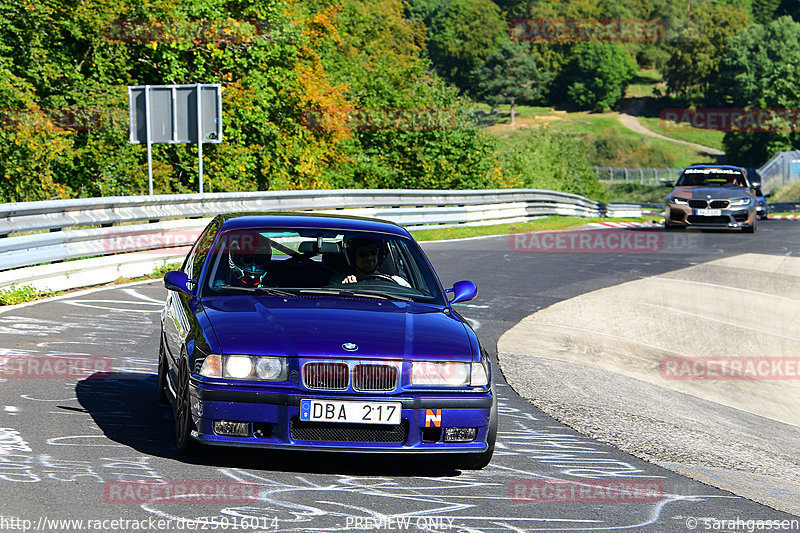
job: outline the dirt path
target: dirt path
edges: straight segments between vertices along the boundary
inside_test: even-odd
[[[652,131],[648,129],[640,123],[636,115],[642,104],[637,102],[620,113],[619,118],[620,122],[629,129],[642,135],[650,137],[690,146],[703,152],[708,155],[721,156],[726,154],[723,151],[702,145],[668,137]]]

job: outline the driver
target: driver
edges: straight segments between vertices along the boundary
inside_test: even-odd
[[[410,284],[402,277],[395,275],[384,274],[379,271],[379,267],[388,255],[388,245],[383,241],[378,239],[362,238],[352,238],[347,241],[347,246],[348,258],[350,259],[351,271],[339,282],[344,284],[355,283],[364,277],[372,275],[387,277],[401,286],[410,287]]]
[[[228,249],[228,261],[230,269],[229,280],[231,285],[243,287],[258,287],[265,282],[268,275],[268,269],[271,259],[271,247],[267,238],[257,232],[248,232],[238,233],[230,238]]]

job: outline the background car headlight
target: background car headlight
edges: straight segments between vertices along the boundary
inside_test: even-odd
[[[225,373],[226,377],[241,379],[249,377],[252,373],[253,369],[253,362],[249,356],[228,356],[225,365]]]
[[[688,205],[688,200],[671,196],[667,198],[667,202],[672,203],[678,205]]]
[[[752,200],[751,198],[737,198],[731,200],[730,203],[731,206],[746,206],[751,204]]]
[[[470,373],[471,367],[469,363],[455,362],[445,362],[441,363],[429,362],[412,362],[411,383],[412,386],[440,386],[461,387],[470,385]]]

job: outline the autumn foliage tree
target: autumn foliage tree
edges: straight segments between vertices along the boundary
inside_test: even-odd
[[[128,142],[127,86],[150,84],[220,83],[223,88],[224,142],[204,147],[205,188],[208,192],[298,188],[424,186],[436,187],[503,186],[507,184],[497,166],[491,142],[468,119],[465,102],[434,74],[421,49],[424,32],[420,26],[404,19],[400,1],[324,0],[219,0],[157,0],[143,3],[132,0],[0,1],[0,93],[4,126],[0,132],[0,202],[64,197],[141,194],[147,191],[146,150]],[[196,146],[189,145],[154,145],[154,182],[157,194],[197,191]],[[396,124],[366,125],[357,118],[376,111],[386,119],[401,111],[429,112],[438,122],[421,127]]]

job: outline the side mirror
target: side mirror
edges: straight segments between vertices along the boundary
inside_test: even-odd
[[[451,304],[463,301],[469,301],[476,297],[477,293],[477,287],[472,281],[465,280],[454,283],[452,288],[445,291],[447,293],[453,293],[454,297],[450,301]]]
[[[169,271],[164,278],[164,285],[167,290],[181,292],[189,295],[193,295],[193,291],[188,288],[188,283],[197,283],[193,280],[190,280],[184,271]]]
[[[674,188],[674,181],[668,180],[663,182],[664,186],[667,187]]]

